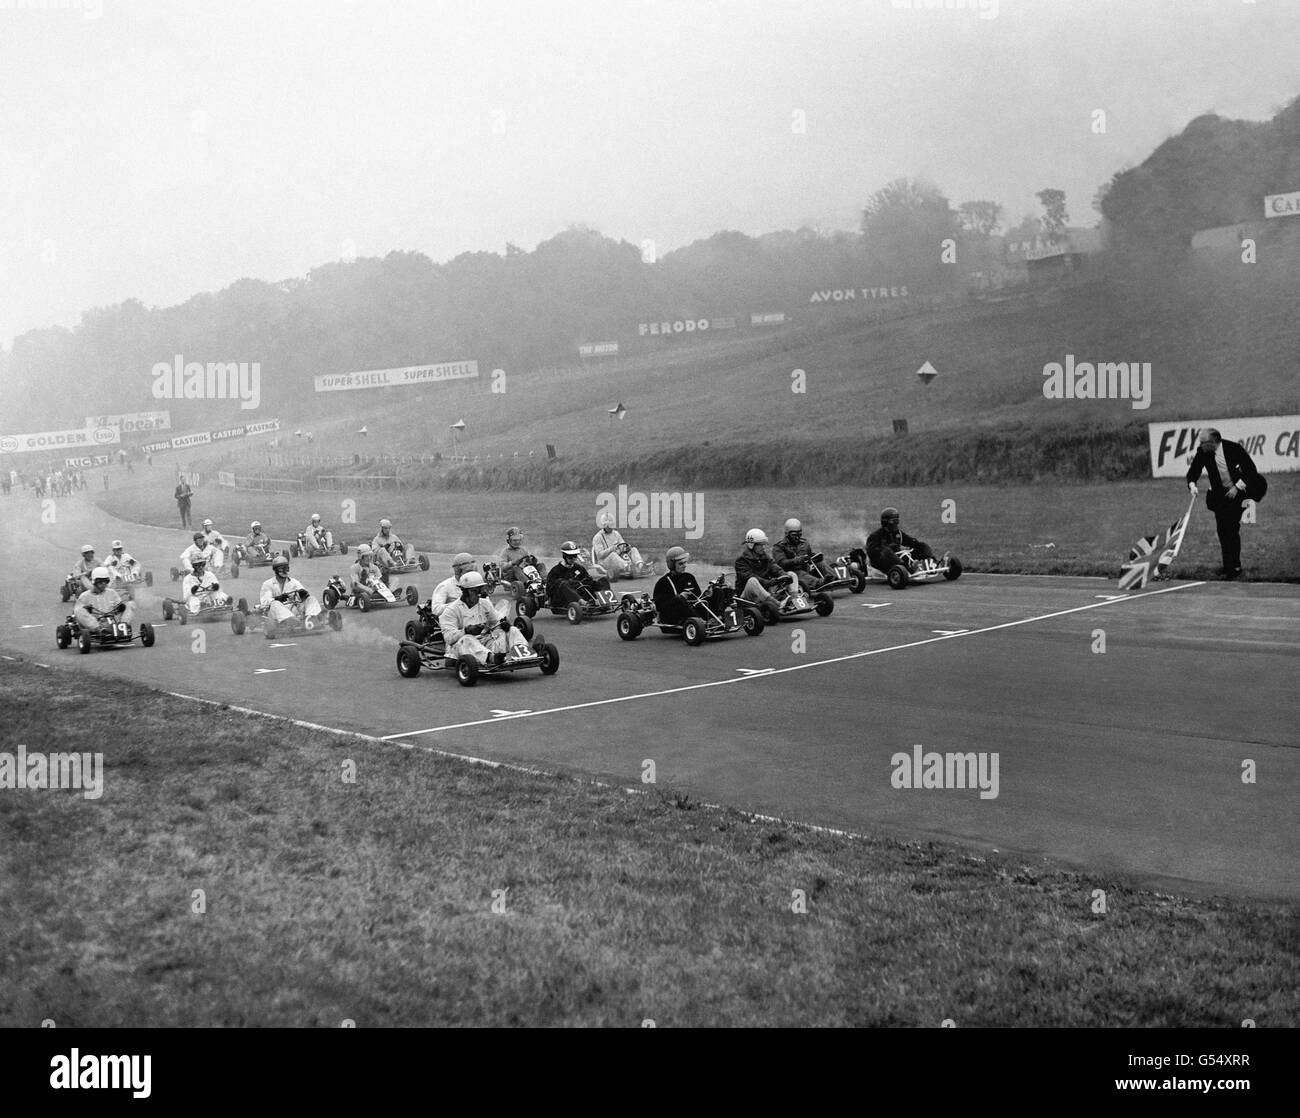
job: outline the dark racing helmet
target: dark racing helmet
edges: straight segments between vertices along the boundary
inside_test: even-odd
[[[883,526],[892,527],[897,527],[900,521],[900,514],[898,509],[893,507],[887,507],[880,513],[880,521]]]
[[[676,571],[678,568],[678,564],[684,564],[690,561],[691,557],[690,553],[684,548],[679,546],[675,546],[667,550],[665,561],[670,571]]]
[[[289,571],[290,567],[289,559],[283,555],[278,555],[273,560],[271,564],[272,570],[277,573],[283,571],[286,575]]]

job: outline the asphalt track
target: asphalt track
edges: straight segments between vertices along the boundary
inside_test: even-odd
[[[189,533],[129,525],[95,509],[84,496],[57,502],[55,524],[42,523],[35,499],[15,496],[1,504],[0,559],[12,576],[0,607],[0,649],[3,653],[386,739],[372,748],[421,747],[639,785],[648,760],[657,780],[701,799],[829,827],[942,838],[1049,858],[1099,873],[1122,869],[1151,884],[1300,898],[1300,758],[1296,692],[1300,663],[1300,586],[1166,582],[1124,597],[1105,579],[965,575],[958,582],[837,596],[835,612],[694,648],[651,631],[631,644],[618,639],[609,618],[571,626],[561,618],[539,617],[539,628],[561,650],[561,671],[549,679],[532,670],[462,688],[447,672],[400,679],[393,660],[409,607],[346,615],[343,632],[272,643],[256,632],[237,638],[225,623],[204,626],[201,653],[192,626],[162,623],[160,597]],[[155,574],[154,598],[144,593],[138,618],[158,623],[157,645],[80,654],[55,649],[53,628],[69,612],[56,591],[85,539],[104,549],[115,536]],[[998,754],[998,795],[984,799],[977,789],[898,789],[891,784],[891,757],[920,743],[926,751]],[[294,571],[317,593],[342,559],[295,560]],[[423,598],[445,574],[448,556],[433,556],[433,568],[417,580]],[[225,588],[252,598],[266,571],[247,571]],[[186,729],[177,744],[201,749],[201,735]],[[1254,762],[1255,782],[1241,779],[1246,761]]]

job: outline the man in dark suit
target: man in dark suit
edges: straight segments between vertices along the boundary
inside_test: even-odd
[[[1266,490],[1267,482],[1258,472],[1251,458],[1241,445],[1235,442],[1223,440],[1218,429],[1208,428],[1200,432],[1197,452],[1193,457],[1186,477],[1189,488],[1195,494],[1198,480],[1203,470],[1211,486],[1206,499],[1207,505],[1215,514],[1218,537],[1221,545],[1224,579],[1234,579],[1240,577],[1240,522],[1246,499],[1261,500]]]

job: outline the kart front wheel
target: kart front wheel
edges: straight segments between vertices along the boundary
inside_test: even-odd
[[[743,609],[741,616],[741,625],[747,637],[755,637],[761,634],[766,626],[763,618],[757,610]]]
[[[949,557],[947,568],[944,572],[944,578],[947,580],[956,580],[961,576],[963,569],[961,562],[955,557]]]
[[[526,595],[519,599],[517,606],[518,613],[526,617],[531,618],[537,613],[537,603],[535,598],[531,595]]]
[[[405,599],[408,605],[412,606],[416,606],[419,600],[418,589],[413,585],[408,585],[405,590]]]
[[[153,626],[146,622],[142,622],[139,630],[141,642],[144,647],[152,647],[155,642],[155,634]]]
[[[850,589],[852,593],[857,594],[864,592],[867,586],[867,578],[860,572],[854,571],[850,577]]]
[[[815,610],[818,616],[824,617],[829,615],[833,612],[834,606],[834,599],[828,594],[823,593],[816,596],[815,601]]]
[[[620,638],[626,641],[633,641],[642,633],[643,626],[639,617],[632,612],[621,611],[616,618],[616,629]]]
[[[520,631],[526,641],[531,642],[534,636],[534,626],[529,618],[522,616],[517,616],[514,622],[514,626]]]
[[[79,654],[88,654],[92,649],[92,642],[88,633],[82,633],[78,641]]]
[[[56,644],[59,649],[65,649],[69,647],[71,643],[71,632],[70,628],[67,624],[63,624],[56,627]]]
[[[702,644],[705,638],[705,627],[702,621],[695,617],[688,617],[683,626],[683,635],[687,644],[694,647]]]
[[[543,674],[552,675],[559,671],[560,659],[558,648],[553,644],[548,643],[541,646],[540,653],[542,660],[540,668]]]
[[[324,591],[322,595],[322,601],[326,609],[332,609],[337,606],[339,599],[338,593],[333,586],[329,586]]]
[[[478,680],[478,665],[472,656],[464,656],[457,661],[456,674],[458,682],[462,685],[467,687],[474,686]]]
[[[909,576],[905,567],[896,564],[888,569],[887,576],[888,583],[891,589],[898,590],[905,588],[909,580]]]
[[[358,609],[363,613],[368,612],[370,608],[370,599],[369,594],[363,592],[358,596],[357,603]]]
[[[236,635],[243,635],[246,629],[246,615],[238,609],[231,614],[230,621],[232,631]]]
[[[418,556],[418,563],[421,571],[425,571],[429,570],[430,564],[429,559],[427,555],[422,554]]]
[[[425,643],[425,638],[424,627],[420,622],[412,620],[406,623],[404,632],[406,640],[412,642],[419,644]]]
[[[422,663],[418,647],[411,643],[404,643],[399,647],[396,658],[398,673],[404,678],[414,678],[420,674]]]
[[[581,623],[583,619],[583,610],[581,604],[580,603],[571,603],[567,608],[566,613],[567,618],[570,624],[577,625]]]

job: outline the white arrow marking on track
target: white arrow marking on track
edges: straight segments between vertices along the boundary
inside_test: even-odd
[[[870,609],[880,608],[894,604],[890,602],[876,603],[859,602],[858,604]]]
[[[527,709],[517,711],[497,709],[493,709],[489,712],[495,717],[504,717],[508,716],[532,713],[532,711]]]
[[[771,672],[775,669],[769,668],[758,669],[738,668],[737,671],[746,675],[766,674]]]
[[[932,632],[940,635],[947,636],[959,635],[970,631],[966,629],[961,629],[959,630],[933,630]]]
[[[1103,599],[1109,601],[1121,600],[1128,595],[1115,595],[1097,594],[1094,598]]]
[[[43,628],[44,626],[40,624],[25,624],[20,626],[21,629]]]
[[[272,669],[258,668],[254,670],[254,674],[269,674],[288,670],[284,668]]]
[[[289,642],[285,643],[273,643],[268,647],[273,648],[296,647],[296,642]]]

